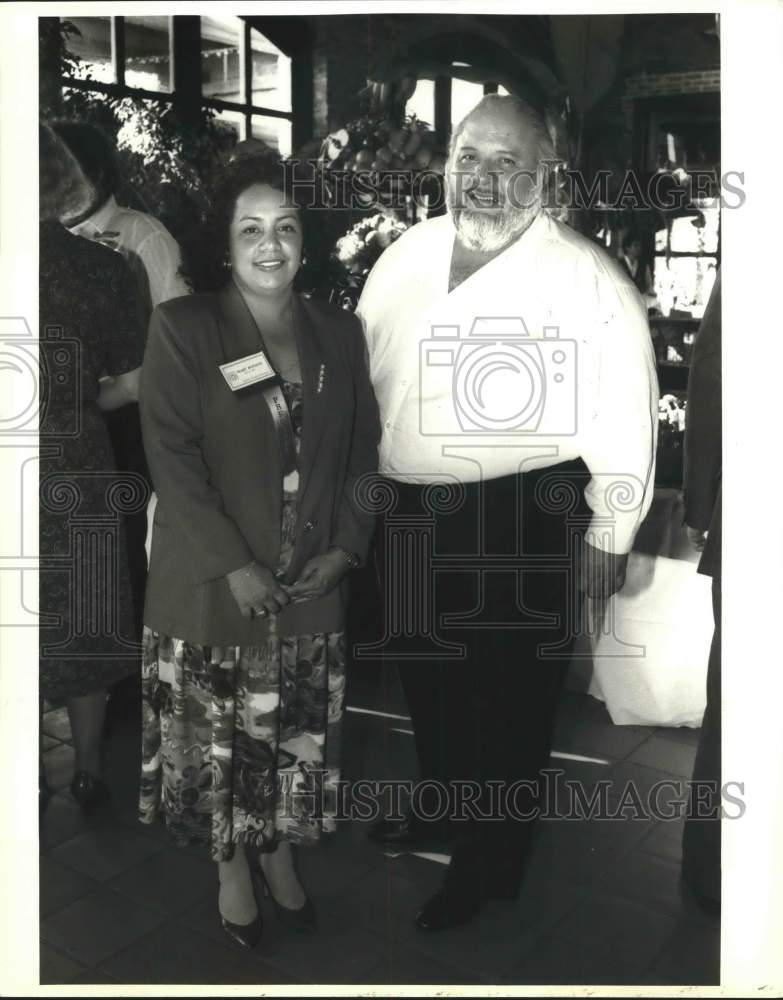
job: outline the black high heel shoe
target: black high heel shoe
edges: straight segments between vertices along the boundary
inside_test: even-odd
[[[70,786],[70,790],[73,797],[84,811],[88,812],[110,798],[109,788],[104,782],[84,770],[80,770],[75,773]]]
[[[318,929],[318,921],[316,912],[311,899],[305,891],[305,902],[301,908],[294,909],[283,906],[274,896],[259,863],[258,867],[253,870],[253,874],[258,880],[263,895],[271,899],[277,918],[283,925],[298,932],[313,933]]]
[[[252,887],[257,906],[257,913],[255,918],[248,924],[241,925],[230,922],[220,912],[218,903],[218,911],[223,931],[234,945],[245,950],[252,950],[258,945],[261,939],[263,930],[263,919],[260,905],[256,891],[255,880],[251,877]]]
[[[261,940],[263,927],[260,909],[253,921],[245,925],[234,924],[220,914],[221,927],[229,939],[234,945],[245,950],[253,950]]]

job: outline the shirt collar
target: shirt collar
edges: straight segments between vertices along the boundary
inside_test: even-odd
[[[92,238],[99,233],[104,231],[111,219],[118,210],[118,206],[114,195],[110,195],[108,199],[91,215],[75,226],[69,229],[72,234],[88,238]]]

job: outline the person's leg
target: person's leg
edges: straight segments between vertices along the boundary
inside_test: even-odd
[[[290,842],[286,840],[279,840],[275,850],[265,851],[260,854],[260,866],[271,894],[278,903],[289,910],[299,910],[306,904],[307,897],[295,869],[292,848]]]
[[[432,654],[411,659],[389,657],[388,663],[395,663],[412,724],[418,765],[418,787],[412,805],[414,824],[421,832],[439,837],[447,832],[448,822],[436,820],[443,800],[432,787],[432,783],[447,784],[455,769],[454,756],[463,738],[463,719],[469,708],[454,682],[455,676],[465,664],[458,659],[442,658],[435,647]],[[433,554],[458,554],[465,543],[466,530],[473,527],[470,509],[433,515],[427,506],[424,487],[396,484],[398,503],[393,513],[398,523],[384,525],[385,530],[402,530],[399,520],[408,518],[412,531],[420,518],[432,533]],[[411,581],[410,587],[414,593],[430,594],[430,626],[437,634],[440,616],[451,611],[466,610],[470,600],[470,588],[463,574],[437,574],[434,582],[438,589],[431,588],[432,579]],[[395,579],[405,578],[407,574],[433,571],[419,563],[421,548],[402,546],[394,550],[410,556],[411,563],[395,567]],[[407,636],[394,636],[395,649],[403,642],[419,652],[433,636],[418,634]],[[402,621],[403,611],[390,606],[390,602],[400,597],[400,590],[384,594],[385,621]],[[379,548],[382,579],[386,579],[387,560],[391,557],[385,547],[385,532]],[[387,839],[388,824],[382,821],[373,835],[378,839]]]
[[[242,926],[252,923],[258,912],[247,858],[244,845],[237,844],[231,861],[218,862],[219,890],[219,910],[224,919],[234,924]]]
[[[500,573],[488,574],[485,588],[486,600],[496,621],[517,622],[525,627],[500,627],[481,634],[476,671],[480,687],[476,699],[483,814],[500,812],[502,819],[482,820],[479,825],[479,848],[474,850],[483,897],[517,895],[525,858],[535,823],[535,818],[544,785],[541,771],[549,766],[555,715],[576,631],[576,580],[566,558],[570,550],[568,516],[575,512],[544,507],[539,493],[545,496],[547,484],[566,485],[579,471],[563,466],[514,478],[509,477],[488,484],[488,511],[491,516],[486,535],[493,549],[511,555],[516,539],[504,526],[515,520],[522,528],[522,553],[537,557],[536,570],[522,570],[519,601],[516,586]],[[503,791],[492,795],[490,781]]]
[[[101,772],[101,740],[106,709],[106,691],[102,690],[82,696],[68,699],[67,707],[76,756],[76,770],[86,772],[94,777],[99,777]]]

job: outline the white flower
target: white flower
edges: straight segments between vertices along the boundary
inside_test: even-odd
[[[340,261],[347,264],[354,260],[361,251],[363,247],[363,240],[352,232],[339,239],[336,245],[337,256]]]

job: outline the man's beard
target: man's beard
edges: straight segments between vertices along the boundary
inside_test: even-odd
[[[515,209],[492,214],[464,209],[452,216],[459,239],[469,249],[487,253],[501,250],[517,238],[526,230],[537,214],[538,207],[521,210]]]
[[[521,207],[510,206],[507,202],[500,211],[456,206],[454,195],[450,192],[447,201],[447,209],[457,232],[460,242],[470,250],[488,253],[499,251],[519,237],[534,220],[540,209],[540,201],[537,197],[532,204]]]

